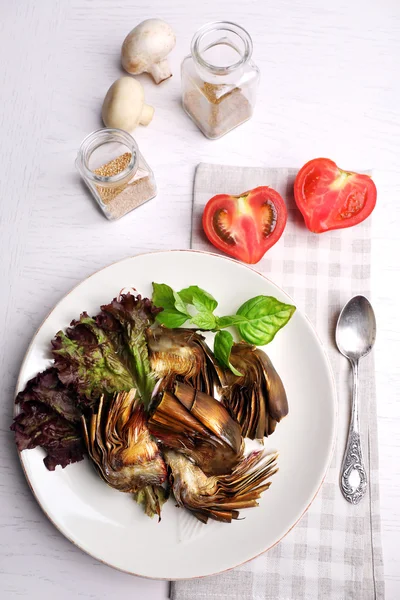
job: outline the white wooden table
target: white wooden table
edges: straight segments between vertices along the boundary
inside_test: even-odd
[[[22,475],[10,431],[13,392],[19,367],[29,341],[48,311],[71,287],[98,268],[129,255],[154,249],[189,247],[193,173],[200,160],[242,165],[297,166],[316,156],[329,156],[345,168],[376,168],[379,199],[373,218],[372,298],[377,313],[379,332],[376,348],[383,542],[388,600],[400,598],[400,420],[398,346],[400,330],[399,308],[400,146],[400,7],[398,0],[348,0],[259,1],[205,0],[153,0],[150,14],[149,3],[126,0],[52,0],[8,2],[4,0],[0,4],[1,105],[0,315],[1,414],[0,439],[0,597],[5,600],[22,597],[32,600],[123,597],[161,600],[167,596],[167,583],[140,579],[112,570],[81,552],[59,534],[39,509]],[[177,45],[171,57],[175,77],[158,87],[142,76],[148,102],[157,108],[150,127],[137,129],[136,140],[156,174],[159,190],[157,198],[118,222],[107,222],[88,197],[74,169],[77,146],[86,134],[100,126],[100,106],[108,86],[120,75],[119,48],[127,32],[140,21],[153,15],[167,19],[177,32]],[[206,22],[221,19],[236,21],[248,29],[254,39],[254,57],[263,76],[254,120],[220,140],[211,143],[202,136],[181,110],[179,66],[195,30]]]

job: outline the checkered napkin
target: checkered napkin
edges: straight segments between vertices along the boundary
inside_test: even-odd
[[[286,290],[293,298],[297,307],[311,319],[329,355],[336,379],[339,404],[338,436],[335,453],[325,481],[312,505],[294,529],[277,545],[263,555],[240,567],[217,576],[172,583],[171,600],[311,600],[322,598],[326,600],[367,600],[384,598],[384,582],[380,531],[376,402],[373,355],[363,359],[360,365],[361,389],[361,430],[368,477],[368,489],[366,497],[356,507],[345,501],[339,488],[339,476],[350,417],[351,389],[350,363],[335,349],[334,330],[341,307],[355,294],[369,295],[371,242],[369,219],[356,227],[316,235],[307,230],[293,198],[294,169],[241,168],[207,164],[199,164],[195,179],[192,240],[192,248],[215,251],[201,231],[201,216],[205,204],[213,195],[221,193],[237,194],[261,185],[268,185],[278,191],[286,201],[288,210],[288,223],[282,238],[257,265],[257,269]]]

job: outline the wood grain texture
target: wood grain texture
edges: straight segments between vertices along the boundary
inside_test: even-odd
[[[8,428],[11,420],[13,392],[21,361],[30,339],[51,307],[73,286],[95,270],[118,259],[147,250],[189,247],[193,169],[201,161],[243,165],[298,166],[318,155],[333,157],[343,168],[375,168],[380,200],[373,216],[372,300],[376,309],[379,331],[376,348],[383,540],[387,599],[394,600],[400,596],[400,376],[398,360],[400,325],[397,315],[400,276],[398,230],[400,222],[400,4],[395,0],[345,2],[248,0],[245,4],[228,0],[203,0],[200,4],[185,0],[153,1],[151,13],[147,3],[125,0],[21,1],[0,3],[0,49],[3,59],[0,74],[1,113],[0,244],[0,365],[1,369],[0,454],[0,596],[5,599],[23,597],[33,600],[55,596],[59,599],[124,597],[160,600],[167,597],[167,584],[135,578],[113,570],[82,553],[60,535],[40,511],[24,479]],[[98,211],[84,189],[73,167],[77,149],[84,136],[101,125],[100,110],[105,91],[120,74],[119,53],[122,39],[137,22],[152,15],[167,19],[176,30],[178,42],[171,58],[174,77],[158,87],[142,75],[147,102],[157,108],[150,127],[137,129],[136,140],[156,174],[159,196],[118,222],[110,223]],[[206,140],[181,110],[179,66],[195,30],[206,22],[222,18],[238,22],[249,30],[254,40],[254,58],[261,70],[262,78],[254,119],[218,141]]]

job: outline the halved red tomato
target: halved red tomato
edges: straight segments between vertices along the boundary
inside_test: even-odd
[[[205,207],[203,214],[203,228],[209,240],[215,247],[229,255],[250,264],[257,263],[263,256],[281,237],[287,221],[287,209],[282,197],[274,190],[266,186],[261,186],[237,196],[223,194],[217,195],[210,199]]]
[[[376,204],[377,191],[373,180],[367,175],[342,170],[331,160],[324,158],[318,158],[310,161],[303,166],[295,178],[294,193],[296,203],[303,215],[306,225],[312,232],[319,233],[334,229],[350,227],[363,221],[370,215]]]

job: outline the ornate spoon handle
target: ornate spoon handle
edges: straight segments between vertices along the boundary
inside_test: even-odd
[[[346,500],[353,504],[358,504],[365,495],[367,487],[367,480],[361,444],[359,421],[358,378],[358,362],[351,361],[353,369],[353,395],[351,421],[349,431],[347,443],[342,466],[341,478],[340,483],[342,492]],[[350,481],[350,477],[356,471],[358,474],[359,483],[355,488]]]

